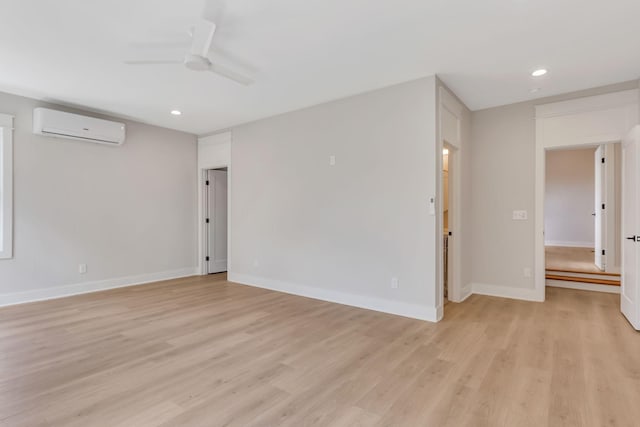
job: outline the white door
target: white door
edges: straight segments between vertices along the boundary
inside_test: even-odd
[[[635,329],[640,330],[640,306],[638,273],[640,246],[640,222],[638,218],[640,211],[639,207],[640,199],[640,155],[639,151],[640,137],[640,126],[636,126],[623,142],[622,151],[623,166],[622,173],[622,230],[623,236],[622,255],[621,310]]]
[[[208,274],[227,271],[227,171],[217,170],[209,170],[207,173],[207,213],[206,217],[207,237],[207,258]]]
[[[595,216],[595,264],[599,269],[604,271],[606,267],[606,248],[603,246],[606,241],[606,212],[604,208],[606,189],[606,176],[605,165],[603,161],[605,158],[606,146],[602,145],[595,150],[595,204],[594,208]]]

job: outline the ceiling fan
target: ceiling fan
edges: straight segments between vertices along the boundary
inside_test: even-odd
[[[219,22],[223,8],[223,3],[216,1],[208,1],[204,11],[203,16],[199,21],[191,30],[191,47],[189,52],[187,52],[183,59],[169,60],[133,60],[125,61],[125,64],[132,65],[153,65],[176,64],[183,64],[187,69],[195,71],[206,71],[214,73],[246,86],[253,83],[252,79],[224,65],[214,62],[208,57],[217,26],[215,22]]]

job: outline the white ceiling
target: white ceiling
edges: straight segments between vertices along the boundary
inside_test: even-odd
[[[640,0],[364,0],[228,0],[227,12],[214,39],[214,56],[226,52],[241,61],[257,82],[248,88],[210,74],[190,71],[181,66],[161,65],[145,67],[123,65],[124,59],[181,58],[186,48],[160,49],[142,48],[134,43],[158,41],[187,40],[187,31],[201,15],[205,0],[2,0],[0,10],[3,17],[0,27],[0,90],[92,109],[184,131],[200,134],[334,99],[437,73],[472,110],[640,78]],[[551,70],[546,77],[534,81],[528,73],[541,65]],[[182,109],[182,117],[169,116],[170,109]],[[533,95],[530,90],[537,87],[542,89]]]

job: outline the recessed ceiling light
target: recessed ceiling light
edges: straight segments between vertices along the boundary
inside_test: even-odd
[[[172,109],[171,114],[177,116],[179,116],[183,113],[179,110],[173,110]]]
[[[534,77],[540,77],[546,74],[547,74],[548,70],[546,69],[538,69],[534,71],[530,74]]]
[[[449,154],[449,150],[446,148],[444,148],[443,151],[443,155],[447,155]]]

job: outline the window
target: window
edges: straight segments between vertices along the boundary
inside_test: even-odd
[[[0,114],[0,259],[12,258],[13,240],[12,224],[13,210],[13,194],[12,196],[13,185],[13,117],[9,115]]]

